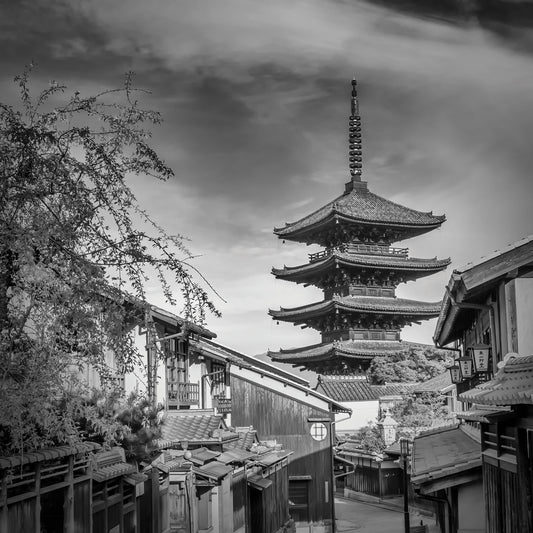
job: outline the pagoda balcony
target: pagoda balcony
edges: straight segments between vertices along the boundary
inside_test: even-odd
[[[350,244],[343,245],[336,247],[331,247],[316,253],[309,254],[309,259],[310,263],[319,261],[335,253],[346,253],[370,255],[375,255],[407,258],[409,250],[408,248],[396,248],[385,245],[375,244],[352,243]]]
[[[190,383],[172,382],[167,384],[168,388],[167,396],[168,406],[171,407],[178,408],[185,406],[199,405],[200,401],[200,388],[198,383]]]

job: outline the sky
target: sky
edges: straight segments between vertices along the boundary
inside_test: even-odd
[[[347,133],[352,77],[357,77],[363,138],[363,176],[372,192],[415,209],[446,215],[447,220],[439,230],[398,244],[409,247],[411,257],[451,257],[452,265],[445,272],[399,286],[397,296],[438,302],[453,269],[533,233],[531,207],[533,196],[533,2],[492,2],[489,9],[479,0],[416,1],[258,0],[139,0],[95,2],[79,0],[0,1],[0,101],[14,104],[17,99],[13,77],[34,61],[32,78],[36,91],[55,80],[85,95],[120,86],[127,71],[135,72],[136,85],[151,92],[140,97],[144,106],[160,111],[165,122],[153,131],[152,145],[173,169],[176,177],[165,183],[135,177],[130,183],[141,204],[168,233],[186,235],[195,265],[216,289],[212,296],[223,317],[208,317],[207,324],[221,343],[251,355],[319,342],[319,332],[272,321],[267,310],[297,306],[323,299],[320,290],[274,279],[270,268],[304,263],[316,247],[280,241],[272,229],[301,218],[341,194],[349,178]],[[404,329],[403,339],[431,344],[435,320]],[[172,311],[154,282],[147,285],[149,300]]]

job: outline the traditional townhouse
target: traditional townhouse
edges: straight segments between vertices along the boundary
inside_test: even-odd
[[[443,429],[415,438],[412,458],[413,470],[412,481],[420,492],[440,503],[442,531],[453,533],[467,531],[502,533],[532,530],[532,445],[533,413],[531,409],[533,390],[531,355],[533,351],[533,328],[530,321],[533,308],[533,236],[529,236],[462,268],[454,270],[446,290],[434,337],[437,347],[450,347],[457,352],[457,364],[449,370],[458,391],[460,425]]]

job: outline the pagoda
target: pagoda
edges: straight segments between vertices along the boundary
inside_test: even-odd
[[[400,283],[430,275],[446,268],[451,259],[426,259],[409,257],[408,248],[391,247],[395,243],[420,235],[440,227],[446,217],[405,207],[372,193],[362,178],[361,125],[355,79],[353,80],[349,124],[349,166],[351,178],[346,184],[343,194],[307,216],[273,231],[281,239],[323,246],[323,251],[309,255],[308,264],[271,270],[276,278],[321,288],[324,293],[324,300],[295,308],[268,311],[274,320],[317,329],[321,334],[321,343],[310,346],[268,353],[274,361],[287,363],[323,374],[352,374],[365,372],[374,356],[392,354],[404,350],[409,344],[401,341],[400,334],[404,326],[437,317],[440,311],[441,302],[424,302],[396,297],[395,290]]]

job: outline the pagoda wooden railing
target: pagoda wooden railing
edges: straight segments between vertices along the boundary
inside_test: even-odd
[[[177,383],[168,383],[168,402],[169,406],[174,406],[199,405],[200,393],[200,388],[198,383]]]
[[[371,244],[349,244],[336,247],[328,248],[317,253],[309,254],[309,261],[312,263],[323,259],[336,252],[347,253],[354,253],[370,255],[378,255],[408,258],[408,248],[396,248],[385,245]]]

